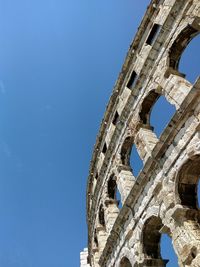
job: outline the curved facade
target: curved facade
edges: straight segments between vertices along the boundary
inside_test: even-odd
[[[184,74],[179,72],[178,68],[181,55],[188,44],[200,31],[200,0],[152,0],[149,6],[131,46],[109,102],[104,118],[102,122],[92,158],[87,188],[88,249],[82,255],[82,266],[101,267],[166,266],[167,260],[162,259],[160,251],[160,238],[163,232],[171,237],[174,249],[178,257],[179,266],[200,266],[200,213],[197,200],[197,187],[200,175],[200,77],[193,85],[186,79]],[[177,110],[158,139],[150,123],[150,114],[155,103],[160,96],[164,96],[169,103]],[[137,177],[134,176],[134,169],[130,165],[130,155],[134,144],[143,162],[143,168]],[[118,194],[120,194],[121,204],[119,206]]]

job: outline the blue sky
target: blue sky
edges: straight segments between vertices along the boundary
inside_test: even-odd
[[[86,190],[86,184],[93,147],[103,114],[114,84],[120,70],[129,46],[150,0],[137,1],[128,0],[124,1],[114,0],[107,1],[55,0],[0,0],[0,163],[0,265],[4,267],[79,267],[79,253],[87,244],[85,196]]]

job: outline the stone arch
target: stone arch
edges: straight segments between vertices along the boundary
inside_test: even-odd
[[[143,250],[143,256],[144,254],[143,262],[138,263],[136,266],[140,267],[145,266],[154,266],[165,267],[168,261],[169,260],[162,259],[161,253],[161,249],[160,245],[162,233],[164,226],[160,217],[158,216],[152,215],[145,221],[142,232],[141,233],[141,239]]]
[[[135,140],[136,138],[132,136],[127,136],[121,148],[120,157],[121,155],[121,161],[122,165],[126,167],[127,171],[129,169],[133,175],[134,176],[136,175],[137,177],[136,171],[136,167],[138,167],[135,164],[136,161],[138,165],[142,165],[140,167],[140,171],[143,167],[143,159],[140,154],[140,152],[137,145],[137,140]],[[139,171],[138,172],[139,174]]]
[[[121,251],[118,259],[116,265],[116,267],[120,267],[125,266],[127,265],[123,265],[124,264],[126,263],[129,264],[131,265],[128,265],[127,266],[127,267],[131,266],[130,267],[134,266],[135,259],[134,256],[133,252],[126,246],[124,246]]]
[[[150,119],[151,111],[154,105],[160,96],[161,95],[154,90],[153,90],[151,91],[150,91],[143,101],[141,107],[139,115],[141,120],[142,124],[151,126],[150,125]]]
[[[123,257],[120,262],[119,267],[132,267],[132,265],[128,258],[127,257]]]
[[[144,251],[146,258],[150,258],[159,259],[161,258],[160,249],[160,241],[161,235],[160,231],[163,226],[162,222],[160,218],[155,216],[151,216],[146,222],[143,229],[143,234],[142,238]]]
[[[198,209],[198,204],[197,199],[198,201],[197,190],[198,182],[200,178],[200,155],[194,155],[186,160],[182,165],[179,170],[176,178],[176,182],[175,183],[176,187],[175,191],[177,195],[177,199],[178,203],[184,206],[195,209]]]
[[[197,20],[199,19],[197,17],[192,24],[189,24],[181,31],[172,45],[169,51],[169,66],[170,68],[178,71],[180,59],[183,52],[192,39],[200,33],[200,31]]]
[[[133,138],[130,136],[126,137],[126,138],[122,146],[121,151],[121,159],[122,165],[129,166],[130,166],[130,158],[133,142]]]
[[[122,204],[121,199],[121,193],[118,188],[117,180],[114,174],[112,174],[109,179],[107,185],[107,190],[108,198],[112,201],[116,201],[117,206],[121,208]]]
[[[154,128],[151,121],[152,117],[153,110],[154,112],[154,106],[155,108],[158,102],[158,105],[160,100],[164,106],[168,105],[168,109],[170,109],[170,112],[168,112],[170,115],[169,117],[163,115],[162,118],[163,122],[167,120],[168,122],[170,118],[171,118],[171,113],[174,113],[175,111],[174,105],[171,103],[165,95],[165,91],[164,90],[162,94],[161,91],[162,90],[157,90],[153,89],[147,94],[142,103],[141,106],[139,115],[142,126],[141,126],[153,131],[155,129]],[[159,113],[161,113],[161,115],[163,111],[160,106],[159,109]]]

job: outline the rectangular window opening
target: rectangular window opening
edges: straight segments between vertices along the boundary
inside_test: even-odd
[[[106,142],[103,147],[102,153],[103,152],[105,154],[107,150],[107,147]]]
[[[137,73],[134,71],[133,71],[130,78],[128,83],[127,86],[129,89],[133,89],[136,83],[137,79]]]
[[[117,111],[116,112],[114,116],[113,121],[112,120],[113,125],[116,125],[118,121],[119,117],[119,115]]]
[[[158,24],[154,24],[148,37],[146,41],[147,44],[152,45],[153,45],[153,44],[157,37],[160,31],[161,27],[162,26]]]

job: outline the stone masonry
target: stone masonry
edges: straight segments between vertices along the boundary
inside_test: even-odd
[[[184,50],[192,39],[200,33],[200,0],[152,0],[148,8],[130,48],[115,86],[102,122],[92,158],[87,188],[88,249],[81,253],[81,267],[127,267],[166,266],[167,261],[160,256],[160,237],[164,232],[171,237],[173,246],[178,258],[179,266],[191,267],[200,267],[200,212],[197,202],[197,186],[200,175],[200,77],[193,85],[186,79],[184,74],[179,72],[179,61]],[[151,110],[157,100],[162,94],[177,110],[158,139],[150,123],[150,116]],[[134,144],[143,162],[143,167],[138,176],[134,177],[134,165],[132,170],[130,164],[130,154]],[[122,207],[119,207],[116,195],[117,190],[121,196]]]

